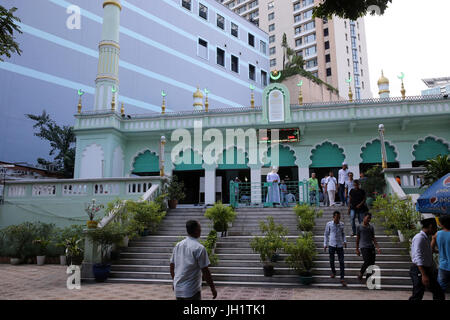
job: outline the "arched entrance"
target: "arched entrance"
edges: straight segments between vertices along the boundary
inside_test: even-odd
[[[132,174],[140,176],[160,176],[159,161],[159,156],[155,153],[149,150],[146,150],[139,154],[134,158],[132,170]]]
[[[179,155],[178,154],[179,163],[174,165],[173,175],[177,176],[178,180],[184,183],[184,190],[186,198],[178,203],[182,204],[198,204],[204,202],[204,194],[200,198],[200,178],[204,176],[204,170],[202,166],[203,162],[202,156],[190,149],[189,150],[181,151]]]
[[[372,167],[376,165],[382,165],[381,143],[379,138],[368,143],[361,149],[362,151],[361,155],[362,162],[360,165],[360,172],[365,172]],[[399,168],[399,164],[396,159],[397,159],[397,154],[395,150],[395,147],[391,145],[387,142],[385,142],[388,168]]]
[[[342,167],[342,164],[345,160],[344,150],[337,145],[330,142],[325,142],[314,149],[310,158],[312,162],[310,166],[310,177],[313,172],[315,172],[319,182],[323,177],[327,176],[330,171],[333,171],[335,177],[337,177],[339,169]]]
[[[443,142],[432,137],[427,137],[426,139],[420,140],[418,144],[414,145],[413,155],[415,160],[413,162],[413,167],[419,167],[425,165],[426,161],[434,158],[440,155],[446,155],[450,154],[449,145]]]

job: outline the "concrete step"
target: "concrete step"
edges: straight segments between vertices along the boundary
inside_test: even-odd
[[[241,242],[235,241],[237,242],[229,242],[223,241],[220,237],[219,239],[216,246],[218,248],[251,248],[250,245],[250,241]],[[382,249],[385,248],[398,248],[405,249],[404,244],[397,242],[381,242],[379,241],[378,243]],[[348,248],[355,248],[356,246],[356,237],[349,237],[347,240],[347,244]],[[318,249],[323,249],[323,241],[317,240],[316,239],[315,243]]]
[[[232,248],[228,247],[226,248],[216,248],[216,253],[219,254],[252,254],[254,253],[252,249],[250,248]],[[408,254],[408,253],[405,249],[401,248],[381,248],[382,255],[383,254],[394,254],[399,255],[404,254]],[[344,253],[347,254],[351,254],[355,253],[355,248],[344,248]],[[318,249],[318,252],[323,252],[323,249]]]

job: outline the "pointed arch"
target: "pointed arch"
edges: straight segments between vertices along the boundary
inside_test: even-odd
[[[175,156],[175,160],[173,164],[174,166],[174,171],[194,171],[203,170],[203,160],[202,155],[198,152],[191,148],[186,148],[177,155]]]
[[[217,161],[218,167],[216,168],[220,170],[239,169],[248,169],[248,164],[249,160],[248,157],[248,153],[244,150],[235,146],[233,146],[223,150],[218,156]],[[233,150],[234,157],[232,162],[227,161],[227,153],[231,151]]]
[[[375,138],[362,145],[360,152],[360,157],[363,164],[382,163],[381,146],[381,142],[379,138]],[[390,163],[398,162],[397,158],[399,153],[395,145],[389,141],[385,139],[387,162]]]
[[[417,161],[426,161],[430,159],[434,158],[439,155],[446,155],[450,154],[450,147],[448,142],[441,138],[434,136],[430,135],[426,137],[421,139],[420,139],[413,145],[413,149],[412,154],[416,162]]]
[[[290,146],[281,144],[279,146],[279,161],[278,166],[281,167],[293,167],[298,165],[296,163],[297,159],[295,153],[295,152]],[[271,154],[271,147],[269,147],[267,151],[267,152],[264,153],[263,158],[263,166],[265,167],[269,167],[273,165],[271,159],[270,160]]]
[[[330,141],[325,141],[320,144],[316,145],[311,152],[310,160],[312,161],[310,168],[327,168],[340,167],[345,160],[346,156],[345,157],[344,149],[337,144]]]
[[[131,173],[137,174],[150,173],[154,173],[159,172],[160,168],[159,167],[159,157],[157,153],[152,151],[149,149],[145,149],[136,153],[131,162]]]

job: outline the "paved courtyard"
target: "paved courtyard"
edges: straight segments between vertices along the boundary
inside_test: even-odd
[[[80,290],[68,290],[66,286],[66,267],[55,265],[46,265],[42,266],[32,265],[25,265],[13,266],[5,264],[0,264],[0,300],[17,299],[33,300],[37,299],[52,300],[135,300],[139,299],[148,300],[174,300],[171,285],[135,284],[96,283],[90,284],[82,283]],[[377,291],[342,289],[290,288],[275,288],[228,286],[217,286],[218,300],[342,300],[407,300],[411,293],[407,291]],[[212,298],[208,287],[204,287],[202,295],[206,301]],[[427,292],[425,296],[426,301],[431,299],[431,294]]]

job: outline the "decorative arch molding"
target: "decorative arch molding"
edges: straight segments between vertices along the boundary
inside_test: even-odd
[[[363,161],[362,156],[362,155],[364,151],[368,146],[372,144],[376,141],[380,141],[380,145],[381,143],[380,138],[374,138],[372,139],[367,141],[363,143],[360,149],[360,155],[359,155],[361,162]],[[393,147],[395,155],[395,162],[399,162],[398,157],[400,153],[396,145],[389,140],[386,140],[385,138],[385,144],[386,142],[389,146]]]
[[[103,178],[103,162],[105,158],[104,153],[103,147],[97,143],[93,143],[88,145],[83,149],[81,159],[81,163],[80,178]]]
[[[248,152],[246,150],[235,145],[231,146],[227,147],[229,148],[224,148],[217,156],[215,159],[215,164],[218,166],[215,168],[219,168],[222,165],[226,165],[226,163],[221,164],[219,163],[223,156],[225,152],[230,151],[228,150],[235,149],[238,153],[241,152],[244,156],[245,166],[249,168],[250,168],[251,164],[248,164],[249,157]],[[237,154],[235,154],[235,157],[237,157]]]
[[[112,172],[112,176],[115,177],[122,177],[124,174],[124,162],[125,164],[124,154],[123,150],[121,146],[117,146],[114,150],[113,153]]]
[[[198,164],[200,166],[203,168],[204,168],[204,164],[205,165],[202,157],[202,153],[200,152],[196,149],[192,147],[186,147],[188,148],[183,148],[178,154],[174,156],[174,161],[172,161],[172,155],[171,157],[171,161],[173,166],[173,170],[176,170],[178,165],[179,167],[180,166],[185,165],[182,161],[179,165],[176,164],[180,158],[180,154],[182,153],[184,154],[187,152],[189,152],[193,154],[195,160],[196,155],[199,156],[202,161],[201,164]],[[198,165],[194,163],[193,163],[189,164],[192,165]]]
[[[295,160],[294,159],[294,164],[297,166],[299,166],[298,161],[299,161],[299,157],[297,155],[296,149],[290,144],[282,143],[278,146],[289,150],[290,154],[291,153]],[[267,159],[268,155],[267,155],[269,150],[271,149],[271,146],[268,146],[267,150],[262,153],[262,159],[265,160]],[[264,166],[264,163],[262,163],[262,166]]]
[[[135,170],[135,169],[134,165],[137,158],[142,155],[146,153],[147,152],[149,152],[154,155],[159,159],[159,154],[153,151],[149,148],[145,148],[138,151],[137,151],[131,159],[130,168],[130,174],[132,174]]]
[[[426,136],[417,140],[416,141],[412,146],[411,154],[413,159],[415,159],[415,155],[416,147],[420,145],[421,143],[425,143],[427,139],[432,139],[443,144],[443,145],[447,146],[447,149],[450,150],[450,142],[446,141],[444,138],[438,137],[430,134]]]
[[[344,162],[346,158],[347,158],[346,153],[345,147],[344,147],[337,143],[328,139],[327,139],[313,146],[310,152],[311,154],[308,158],[308,167],[312,167],[311,166],[313,163],[313,159],[312,159],[315,153],[315,149],[316,150],[320,147],[328,143],[329,144],[333,145],[331,146],[336,146],[341,152],[344,157]]]

